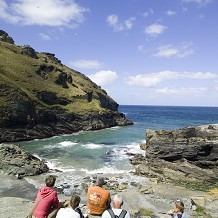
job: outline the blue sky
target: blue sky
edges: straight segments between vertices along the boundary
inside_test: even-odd
[[[111,97],[120,104],[149,105],[211,106],[218,106],[218,4],[217,0],[74,0],[0,0],[0,28],[6,31],[15,41],[16,45],[31,45],[36,51],[54,53],[64,64],[84,74],[106,90]]]

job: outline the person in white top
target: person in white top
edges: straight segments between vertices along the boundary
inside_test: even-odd
[[[62,208],[59,210],[56,216],[56,218],[81,218],[81,214],[80,216],[79,212],[76,212],[76,208],[79,206],[80,201],[80,197],[76,195],[74,196],[72,196],[70,202],[70,207]]]
[[[178,199],[173,203],[175,204],[175,208],[170,210],[169,212],[168,210],[168,215],[170,215],[170,217],[175,218],[188,218],[188,216],[184,211],[184,203],[179,199]]]
[[[102,218],[130,218],[130,213],[128,211],[124,210],[121,208],[123,204],[123,199],[121,195],[117,194],[113,197],[112,204],[112,208],[109,209],[104,211],[102,215]]]

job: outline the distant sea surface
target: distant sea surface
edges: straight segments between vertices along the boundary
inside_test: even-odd
[[[133,169],[129,161],[128,153],[140,153],[144,154],[144,151],[140,150],[140,143],[146,142],[146,137],[145,133],[146,129],[158,130],[161,129],[175,129],[184,127],[218,123],[218,108],[214,107],[188,107],[166,106],[133,106],[121,105],[119,107],[119,111],[125,114],[127,118],[133,121],[134,125],[122,127],[116,127],[95,131],[83,131],[69,135],[63,135],[45,139],[35,140],[24,142],[20,142],[21,147],[40,158],[46,160],[46,161],[50,168],[60,170],[63,172],[55,172],[62,183],[66,182],[72,185],[78,184],[81,179],[86,176],[98,173],[117,175],[121,175],[129,177],[128,179],[135,179],[130,173]],[[41,186],[43,180],[46,175],[42,175],[35,177],[30,177],[27,179],[37,187]]]

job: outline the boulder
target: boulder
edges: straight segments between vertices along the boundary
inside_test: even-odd
[[[32,58],[37,59],[38,57],[36,52],[33,48],[28,45],[24,45],[26,46],[22,46],[21,50],[21,54]]]
[[[42,161],[36,157],[25,151],[18,146],[20,145],[10,144],[1,144],[0,147],[0,160],[1,158],[0,167],[0,171],[4,173],[5,174],[12,175],[16,175],[18,179],[19,179],[24,176],[29,176],[38,175],[47,172],[49,169],[47,165]]]
[[[55,54],[47,52],[42,52],[42,53],[45,57],[47,61],[47,59],[55,63],[62,65],[61,61],[56,57],[55,58]]]
[[[5,31],[1,30],[0,31],[0,41],[2,41],[10,44],[14,44],[14,42],[13,38],[8,35]]]
[[[200,182],[208,182],[214,184],[218,184],[218,172],[217,168],[218,164],[218,124],[210,124],[212,125],[195,126],[197,127],[192,126],[181,129],[171,130],[146,130],[146,146],[142,146],[140,147],[146,151],[146,159],[138,155],[131,160],[132,164],[137,165],[136,173],[146,175],[152,177],[157,177],[163,180],[168,179],[180,181]]]

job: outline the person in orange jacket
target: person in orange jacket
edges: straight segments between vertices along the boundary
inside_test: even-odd
[[[109,208],[111,200],[110,196],[110,192],[101,187],[105,184],[104,178],[103,177],[99,177],[97,180],[97,182],[96,186],[91,186],[88,188],[88,192],[87,196],[88,200],[88,205],[89,215],[97,216],[101,216],[104,211]]]

